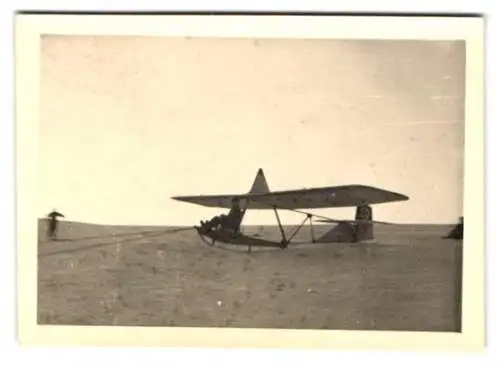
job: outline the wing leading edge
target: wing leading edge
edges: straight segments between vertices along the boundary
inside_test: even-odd
[[[309,209],[343,207],[348,207],[404,201],[409,200],[408,196],[398,193],[374,187],[362,185],[347,185],[343,186],[316,188],[275,192],[221,195],[199,196],[181,196],[171,197],[175,200],[191,203],[208,207],[227,208],[231,208],[231,201],[234,197],[238,197],[248,209],[258,209],[262,210],[275,208],[280,209]]]

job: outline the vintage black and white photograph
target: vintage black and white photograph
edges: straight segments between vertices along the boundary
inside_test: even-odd
[[[461,333],[462,327],[465,131],[466,125],[466,41],[459,39],[362,38],[165,36],[161,35],[45,34],[39,37],[39,97],[37,197],[37,325],[203,328],[394,331]]]

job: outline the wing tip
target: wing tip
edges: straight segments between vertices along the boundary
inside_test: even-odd
[[[181,201],[185,202],[190,201],[190,197],[186,196],[174,196],[170,198],[176,201]]]
[[[406,195],[399,193],[394,192],[395,197],[400,201],[406,201],[410,200],[410,197],[407,195]]]
[[[384,202],[390,202],[407,201],[411,198],[407,195],[400,193],[372,186],[360,185],[356,185],[354,186],[365,188],[369,188],[376,191],[381,192],[386,194],[387,201]]]

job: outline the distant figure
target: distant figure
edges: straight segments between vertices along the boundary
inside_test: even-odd
[[[201,221],[201,224],[204,229],[208,231],[214,228],[217,230],[220,227],[231,229],[233,229],[235,233],[238,231],[241,220],[243,216],[243,212],[240,208],[239,203],[239,198],[235,196],[232,200],[232,207],[227,215],[223,214],[214,217],[209,221]]]
[[[445,238],[459,240],[463,240],[464,222],[464,218],[460,216],[458,224],[453,228]]]
[[[459,220],[457,227],[456,235],[457,239],[463,239],[464,223],[464,218],[462,217],[460,217]]]
[[[64,215],[60,213],[55,210],[52,211],[52,212],[47,215],[49,219],[48,234],[49,239],[53,240],[57,238],[57,232],[58,222],[57,218],[60,217],[64,217]]]

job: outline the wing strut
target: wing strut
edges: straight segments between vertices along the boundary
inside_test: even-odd
[[[282,236],[282,240],[281,242],[282,246],[280,247],[285,248],[288,244],[288,243],[285,232],[280,220],[279,215],[275,206],[273,209],[278,222],[279,228]]]
[[[384,222],[385,221],[362,220],[354,220],[336,219],[324,216],[317,214],[307,212],[296,209],[290,208],[281,207],[278,209],[288,210],[293,212],[318,218],[322,222],[339,223],[348,222],[352,223],[353,222],[360,223],[373,224],[394,225],[394,223]],[[255,200],[249,197],[253,203],[258,203],[264,205],[271,206],[275,209],[277,209],[275,206],[265,202]]]
[[[305,218],[304,218],[300,224],[294,231],[289,238],[287,238],[283,226],[279,217],[279,215],[276,208],[274,207],[273,209],[275,213],[278,223],[279,228],[282,236],[281,246],[279,246],[283,249],[286,248],[304,225],[309,219],[310,224],[312,240],[313,244],[315,242],[314,237],[312,219],[313,215],[307,213]]]
[[[312,215],[309,215],[310,229],[311,235],[311,239],[313,243],[317,243],[316,242],[314,234],[314,230],[312,222]]]
[[[307,215],[303,220],[301,223],[295,230],[292,234],[290,238],[289,238],[287,242],[290,243],[292,240],[302,227],[307,221],[308,220],[312,221],[312,216],[311,215]],[[312,227],[312,222],[311,223],[311,229]],[[312,233],[312,230],[311,231]]]

